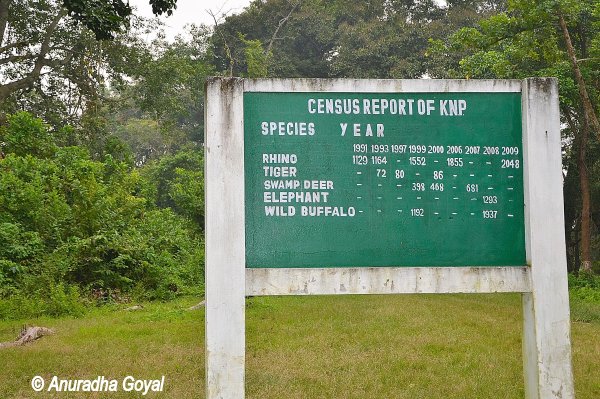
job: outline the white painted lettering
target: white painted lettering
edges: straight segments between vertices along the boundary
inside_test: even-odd
[[[407,99],[408,107],[408,115],[413,115],[413,107],[414,99]]]
[[[264,190],[277,190],[288,189],[286,190],[299,189],[300,187],[300,180],[264,180]]]
[[[459,115],[463,115],[467,108],[467,104],[466,100],[458,100],[458,105]]]
[[[370,108],[370,103],[369,99],[363,99],[363,114],[365,114],[366,115],[371,113]]]
[[[446,107],[447,105],[448,100],[440,100],[440,114],[441,116],[445,116],[449,115]]]
[[[335,113],[334,112],[334,103],[333,99],[326,99],[326,105],[325,110],[326,108],[326,113],[331,114]]]
[[[427,115],[431,115],[434,110],[435,112],[435,101],[431,99],[429,99],[426,101]]]
[[[296,214],[296,210],[294,206],[265,206],[265,215],[267,216],[271,216],[290,217],[295,215]]]
[[[380,113],[380,100],[375,98],[376,99],[372,99],[371,103],[372,109],[374,115],[379,115]]]
[[[262,157],[262,162],[265,163],[285,163],[296,164],[297,162],[297,155],[295,154],[263,154]]]
[[[305,189],[322,190],[333,190],[334,188],[333,181],[325,180],[304,180],[303,184],[303,188]]]
[[[263,135],[296,136],[311,136],[315,134],[315,124],[312,122],[286,122],[282,121],[278,122],[273,121],[269,122],[261,122],[261,132]]]
[[[324,216],[327,217],[354,217],[356,213],[355,207],[348,207],[347,209],[344,207],[318,206],[302,206],[300,211],[301,216],[318,217]]]
[[[264,174],[265,177],[296,177],[297,170],[296,167],[278,166],[263,166]]]
[[[341,131],[341,136],[345,136],[346,131],[348,126],[348,123],[340,123]]]
[[[329,192],[323,191],[309,192],[311,191],[289,191],[277,192],[265,191],[263,194],[263,202],[268,203],[327,203],[329,199]]]

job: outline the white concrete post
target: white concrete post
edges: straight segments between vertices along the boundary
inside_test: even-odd
[[[526,399],[574,399],[574,392],[571,357],[569,301],[567,284],[562,185],[561,140],[557,80],[552,78],[531,78],[523,81],[522,90],[524,183],[526,208],[525,216],[527,260],[531,268],[531,292],[522,295],[524,319],[523,350]]]
[[[207,82],[206,91],[205,161],[206,201],[206,258],[206,314],[205,319],[206,399],[244,399],[245,337],[245,243],[244,220],[244,167],[243,134],[243,81],[239,79],[225,79],[213,78]]]

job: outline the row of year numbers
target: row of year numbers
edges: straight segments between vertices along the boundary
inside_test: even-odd
[[[478,146],[442,145],[392,144],[393,145],[384,144],[357,144],[353,145],[354,153],[366,153],[370,152],[376,154],[383,154],[387,153],[402,154],[406,153],[415,154],[453,154],[476,155],[482,154],[485,155],[519,155],[519,147]]]
[[[440,145],[416,145],[394,144],[390,145],[384,144],[374,144],[370,145],[364,144],[354,144],[353,149],[355,153],[367,153],[367,152],[384,154],[387,153],[402,154],[406,153],[417,154],[443,154],[445,151],[444,146]]]

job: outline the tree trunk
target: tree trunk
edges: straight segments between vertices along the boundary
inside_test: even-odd
[[[575,234],[574,253],[574,263],[575,267],[574,272],[578,273],[580,269],[581,265],[580,261],[581,257],[580,246],[579,248],[580,240],[580,234],[581,228],[580,224],[581,220],[582,219],[578,218],[577,223],[575,230]]]
[[[586,162],[586,152],[588,144],[589,132],[590,126],[600,140],[600,124],[588,94],[584,78],[578,65],[574,47],[572,43],[568,29],[562,13],[559,12],[559,23],[562,31],[566,46],[578,87],[581,102],[583,107],[584,115],[583,128],[580,130],[578,140],[579,144],[578,165],[582,201],[581,224],[581,270],[588,273],[592,271],[591,254],[591,239],[590,220],[591,222],[590,207],[591,197],[588,173]]]
[[[581,270],[590,274],[592,270],[591,253],[591,235],[590,222],[591,218],[590,211],[590,189],[588,172],[586,164],[586,157],[589,134],[589,128],[588,124],[584,122],[584,126],[580,133],[579,142],[578,167],[579,171],[580,185],[582,200],[581,225]]]
[[[584,111],[584,116],[589,126],[592,127],[599,140],[600,140],[600,125],[593,106],[589,97],[584,79],[578,64],[575,52],[566,23],[562,14],[559,11],[559,23],[562,30],[563,36],[567,50],[568,55],[572,65],[573,70],[576,80],[580,97]]]
[[[15,81],[4,84],[0,84],[0,103],[13,93],[18,90],[29,88],[36,82],[39,80],[42,70],[45,65],[49,65],[46,56],[51,51],[51,45],[52,37],[62,18],[66,15],[66,11],[63,9],[55,16],[48,26],[45,33],[44,38],[41,44],[39,52],[35,57],[36,60],[32,70],[24,77]],[[2,0],[0,0],[0,7],[2,4]]]

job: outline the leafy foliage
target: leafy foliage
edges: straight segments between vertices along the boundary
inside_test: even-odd
[[[132,10],[130,6],[119,0],[110,2],[89,0],[63,0],[64,7],[68,10],[70,15],[75,21],[82,22],[86,27],[94,32],[97,39],[114,39],[114,32],[120,31],[127,22],[127,17],[131,14]]]
[[[169,208],[179,215],[185,216],[196,223],[200,229],[204,229],[204,177],[203,170],[204,166],[202,153],[194,149],[182,151],[172,156],[166,156],[150,164],[140,171],[148,183],[144,188],[144,196],[149,199],[159,208]]]
[[[128,144],[131,148],[137,167],[166,155],[171,155],[178,151],[191,145],[196,147],[203,142],[204,107],[203,84],[207,77],[215,74],[214,68],[210,65],[206,51],[209,31],[202,27],[192,27],[189,31],[191,39],[178,38],[174,43],[169,44],[159,39],[152,44],[154,56],[138,69],[139,77],[134,84],[121,87],[118,93],[118,102],[120,106],[109,117],[108,125],[113,134]]]
[[[7,117],[7,124],[0,128],[0,150],[4,153],[12,153],[21,156],[29,154],[41,158],[46,158],[52,156],[56,150],[55,141],[48,128],[40,119],[33,119],[27,112],[20,112]]]
[[[92,32],[67,16],[60,0],[22,1],[0,0],[0,90],[0,122],[3,122],[3,115],[27,110],[37,115],[43,115],[46,122],[57,129],[67,124],[77,126],[82,115],[89,114],[102,103],[107,94],[106,86],[109,81],[116,86],[129,77],[136,76],[136,72],[148,57],[147,48],[142,39],[135,35],[135,29],[139,29],[144,22],[137,19],[132,22],[131,33],[121,33],[115,41],[97,41]],[[86,0],[82,3],[92,3],[101,8],[112,2]]]
[[[125,163],[107,155],[103,161],[92,160],[87,150],[81,147],[59,147],[47,138],[53,138],[48,126],[26,113],[9,116],[10,123],[3,131],[3,139],[10,143],[5,149],[6,155],[0,162],[0,298],[9,298],[27,308],[28,299],[39,298],[45,305],[47,314],[61,313],[65,308],[61,303],[79,302],[79,295],[105,300],[117,292],[119,296],[133,295],[151,299],[165,299],[183,292],[198,291],[202,285],[203,252],[199,230],[193,227],[191,218],[202,210],[195,208],[193,197],[199,192],[192,181],[200,176],[195,171],[185,169],[185,162],[172,162],[172,182],[163,181],[172,197],[168,199],[183,217],[166,208],[160,208],[139,194],[153,184]],[[200,153],[195,155],[196,171],[202,163]],[[21,147],[16,144],[16,138],[30,145]],[[0,313],[0,318],[10,315]]]
[[[268,69],[269,59],[271,55],[264,50],[261,40],[248,40],[243,37],[243,35],[240,35],[240,39],[245,46],[244,54],[247,62],[247,75],[251,78],[263,78],[268,76]]]
[[[577,275],[573,274],[569,274],[569,286],[573,294],[581,299],[600,304],[600,276],[594,275],[587,273],[580,273]]]
[[[406,1],[387,1],[383,0],[363,2],[309,0],[292,2],[285,0],[254,1],[240,14],[227,17],[223,23],[217,24],[212,40],[215,68],[224,71],[229,71],[238,76],[263,76],[264,70],[255,75],[257,55],[263,57],[257,65],[264,65],[264,57],[268,57],[267,70],[270,77],[342,77],[365,78],[419,78],[428,73],[432,75],[443,69],[444,64],[426,56],[429,46],[428,39],[442,39],[460,27],[473,26],[475,22],[502,9],[503,0],[456,0],[444,5],[440,2],[412,0]],[[265,50],[261,53],[255,50],[258,40]]]
[[[116,33],[121,31],[128,26],[130,17],[132,13],[132,8],[126,3],[121,0],[102,1],[96,0],[63,0],[63,4],[73,19],[81,23],[87,28],[94,32],[96,38],[100,40],[114,39]],[[149,0],[153,13],[159,15],[165,13],[170,16],[176,6],[176,0]]]

